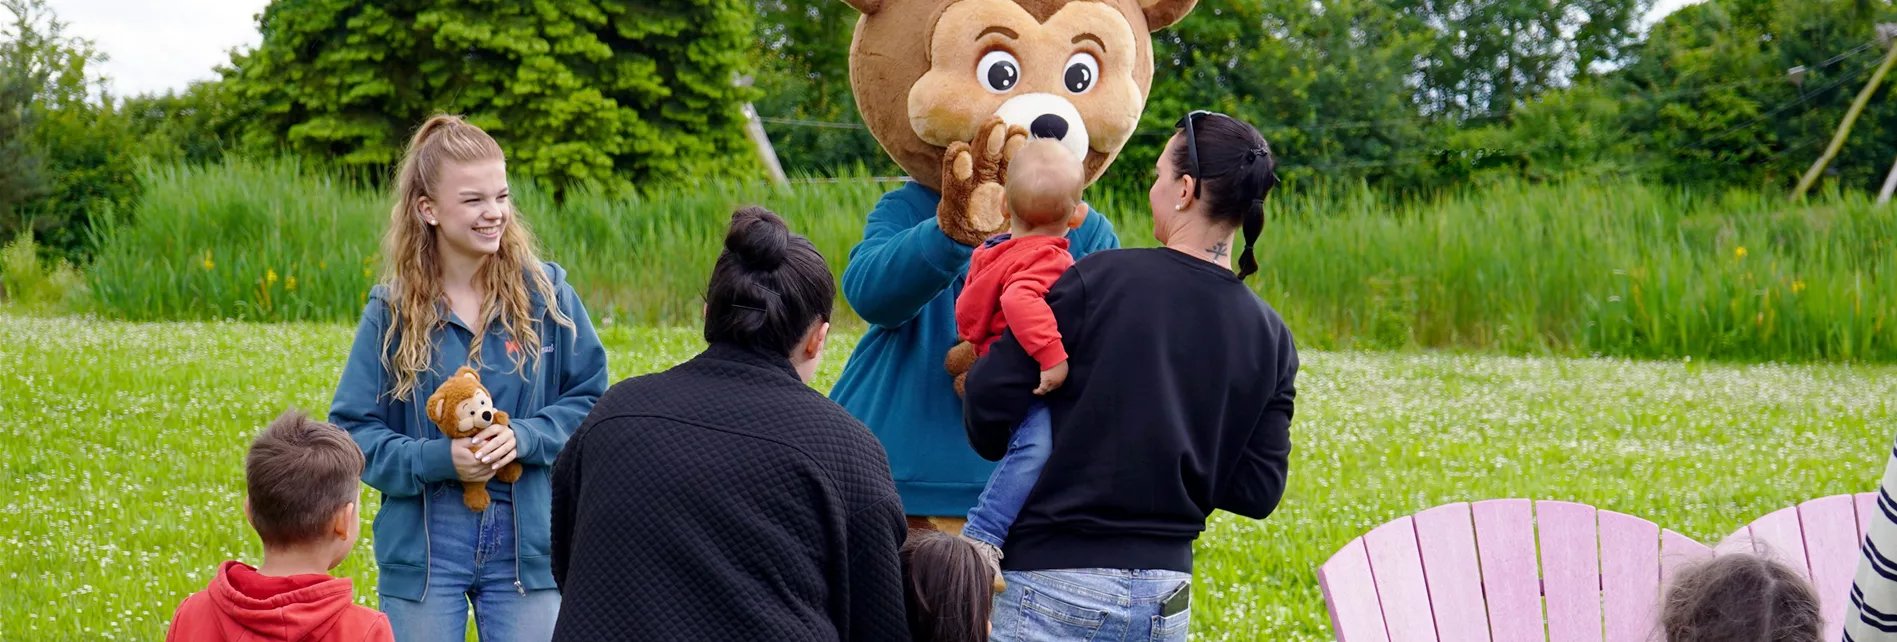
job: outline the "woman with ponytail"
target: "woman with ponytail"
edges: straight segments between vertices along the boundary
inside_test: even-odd
[[[533,237],[511,199],[502,150],[487,133],[459,118],[445,115],[431,118],[414,134],[392,183],[394,203],[384,238],[382,283],[372,289],[331,407],[330,420],[350,433],[367,458],[362,480],[382,493],[374,525],[379,601],[399,642],[463,641],[471,605],[481,640],[549,640],[560,603],[550,565],[551,466],[572,432],[607,386],[606,355],[576,294],[558,265],[538,260]],[[448,439],[437,427],[425,403],[437,386],[464,365],[475,368],[495,407],[512,417],[508,425],[495,425],[470,438]],[[462,502],[463,482],[485,482],[491,503],[478,512]],[[522,465],[519,479],[506,484],[494,473],[513,461]]]
[[[816,247],[768,210],[752,207],[735,212],[705,295],[704,353],[665,372],[622,381],[606,392],[554,466],[553,571],[564,593],[555,639],[576,641],[649,640],[908,640],[899,549],[907,526],[883,448],[865,426],[809,385],[823,357],[837,288]]]
[[[1263,201],[1277,183],[1274,158],[1262,136],[1250,125],[1220,114],[1197,111],[1185,116],[1158,162],[1149,196],[1159,248],[1101,251],[1078,261],[1047,293],[1071,366],[1066,385],[1043,397],[1034,396],[1041,366],[1007,333],[971,370],[966,381],[966,428],[970,444],[985,458],[998,461],[1006,451],[1011,432],[1037,400],[1046,404],[1052,418],[1052,446],[1045,468],[1008,534],[1000,563],[1007,583],[992,612],[993,640],[1186,640],[1189,622],[1193,544],[1214,509],[1262,520],[1275,509],[1285,488],[1298,361],[1291,335],[1278,315],[1243,283],[1259,269],[1252,247],[1263,229]]]

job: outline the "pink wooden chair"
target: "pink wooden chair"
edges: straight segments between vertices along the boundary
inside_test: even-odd
[[[1662,588],[1680,566],[1711,556],[1714,549],[1643,519],[1569,502],[1505,499],[1444,505],[1392,521],[1348,543],[1317,571],[1339,642],[1440,641],[1652,642],[1657,639],[1657,608]],[[1860,514],[1874,508],[1874,494],[1823,498],[1770,514],[1729,537],[1722,548],[1760,547],[1806,571],[1821,591],[1831,639],[1835,639],[1856,562]]]
[[[1737,530],[1714,548],[1718,552],[1750,549],[1756,553],[1772,557],[1803,573],[1817,590],[1825,621],[1825,640],[1842,640],[1843,621],[1866,527],[1876,510],[1877,493],[1871,492],[1819,498],[1773,512]]]

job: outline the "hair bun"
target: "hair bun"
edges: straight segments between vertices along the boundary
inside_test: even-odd
[[[735,211],[725,240],[725,249],[737,257],[747,269],[764,271],[775,270],[784,263],[789,246],[791,233],[785,221],[774,213],[761,207],[751,206]]]

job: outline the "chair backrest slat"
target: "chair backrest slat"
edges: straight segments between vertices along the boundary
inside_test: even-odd
[[[1337,642],[1389,642],[1388,636],[1363,539],[1359,538],[1351,541],[1320,567],[1318,572],[1320,587],[1330,613]]]
[[[1393,642],[1436,642],[1437,638],[1424,571],[1412,517],[1403,517],[1374,529],[1363,537],[1389,638]]]
[[[1661,538],[1661,585],[1663,592],[1682,568],[1709,558],[1713,555],[1712,549],[1697,541],[1669,529],[1662,529]]]
[[[1491,634],[1493,642],[1541,642],[1545,641],[1531,501],[1523,499],[1504,499],[1477,502],[1472,505],[1478,552],[1489,613]]]
[[[1853,496],[1839,495],[1813,500],[1799,506],[1797,510],[1811,579],[1820,599],[1825,625],[1824,640],[1842,640],[1843,620],[1858,557],[1857,521]]]
[[[1477,555],[1471,508],[1468,503],[1453,503],[1426,510],[1414,516],[1418,544],[1426,573],[1431,605],[1435,617],[1437,634],[1442,642],[1490,642],[1487,611],[1483,596],[1482,579]]]
[[[1854,495],[1855,503],[1858,520],[1858,536],[1861,541],[1865,536],[1869,526],[1877,517],[1878,492],[1867,492]]]
[[[1611,511],[1599,510],[1598,516],[1605,631],[1605,642],[1648,642],[1657,628],[1657,622],[1660,573],[1660,534],[1658,526],[1645,520]]]
[[[1571,502],[1539,501],[1535,503],[1536,523],[1539,541],[1548,638],[1549,642],[1600,642],[1603,638],[1601,604],[1601,581],[1595,508]]]

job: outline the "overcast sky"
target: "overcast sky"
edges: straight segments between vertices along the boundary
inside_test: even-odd
[[[255,46],[260,39],[252,19],[269,0],[49,0],[54,12],[70,25],[70,34],[92,39],[110,58],[103,70],[120,96],[171,89],[182,90],[192,81],[216,78],[212,68],[229,60],[227,52],[234,47]],[[1649,22],[1675,9],[1700,0],[1657,0]]]

